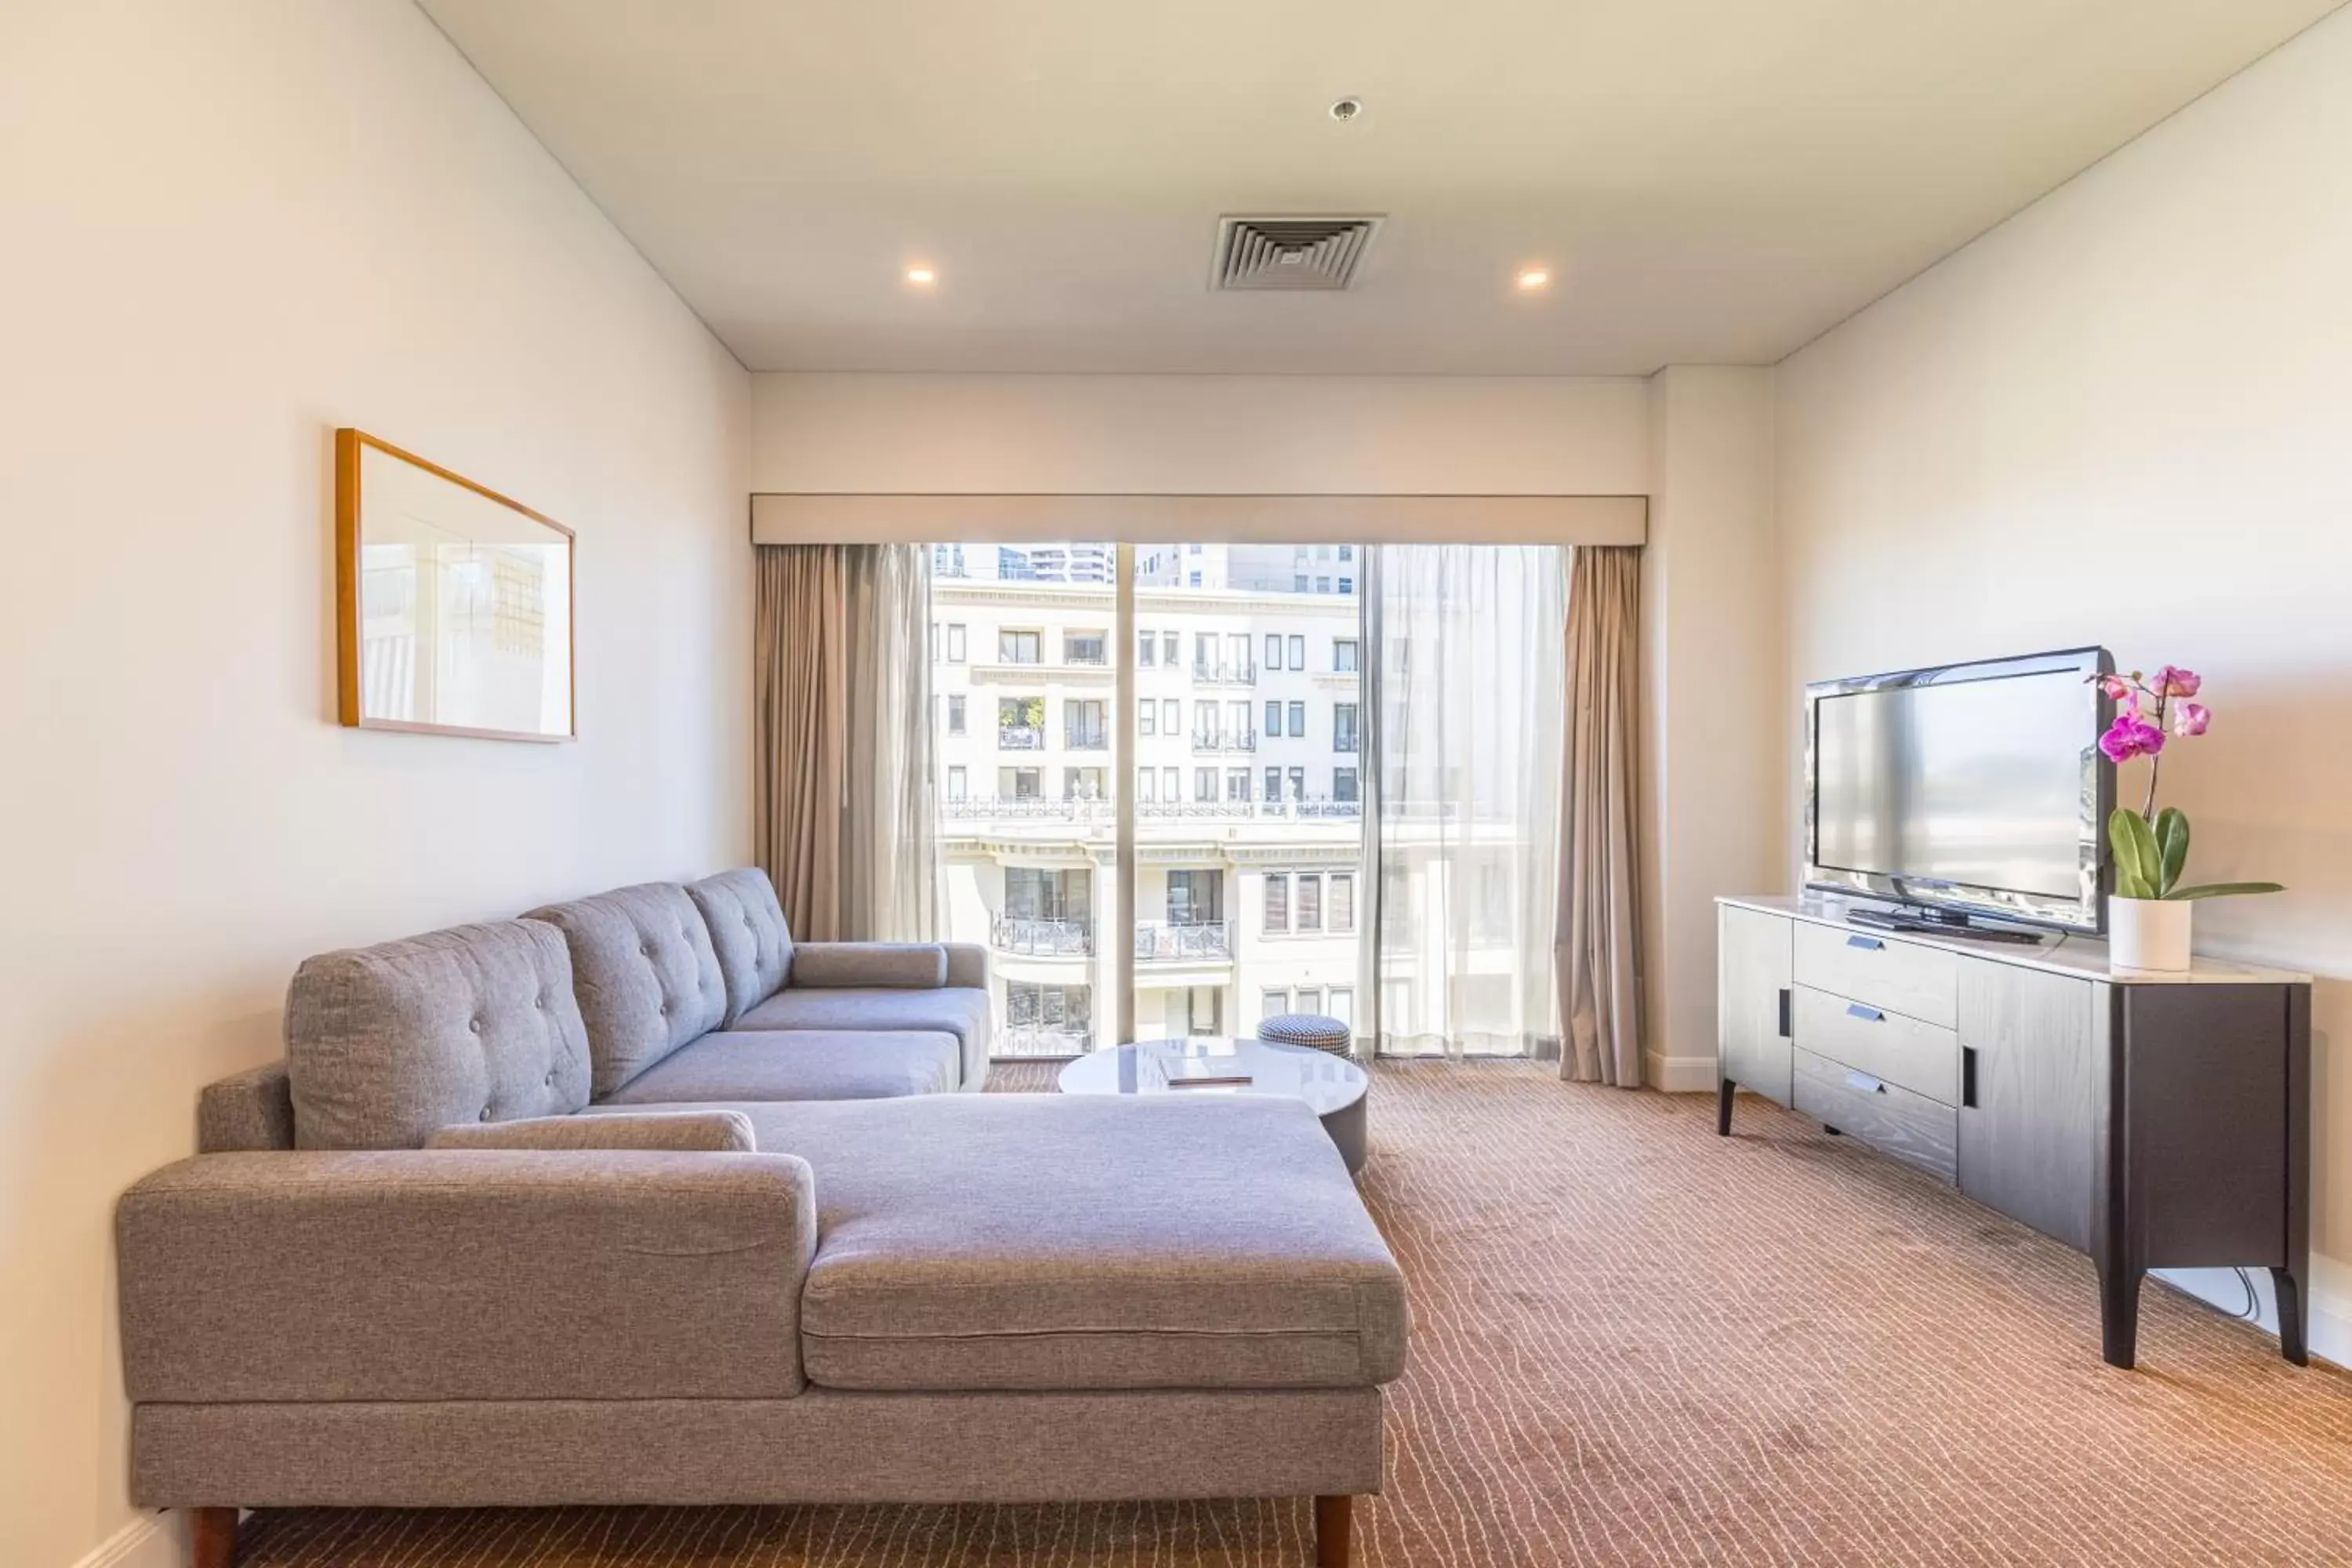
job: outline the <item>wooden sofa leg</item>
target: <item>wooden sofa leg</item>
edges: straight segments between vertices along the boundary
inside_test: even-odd
[[[236,1568],[238,1510],[235,1508],[205,1507],[190,1510],[191,1568]]]
[[[1352,1496],[1319,1496],[1315,1499],[1316,1568],[1349,1568],[1351,1557]]]

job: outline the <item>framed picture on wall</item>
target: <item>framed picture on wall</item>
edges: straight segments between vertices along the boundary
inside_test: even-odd
[[[340,719],[344,726],[551,742],[574,738],[573,534],[569,528],[486,487],[356,429],[336,431],[336,505]]]

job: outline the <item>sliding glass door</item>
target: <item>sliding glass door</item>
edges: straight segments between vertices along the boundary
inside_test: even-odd
[[[1129,994],[1137,1037],[1251,1035],[1265,1016],[1298,1009],[1357,1018],[1362,831],[1360,548],[1351,545],[1144,544],[1061,541],[1019,545],[945,542],[933,546],[933,691],[948,938],[989,944],[1000,1056],[1064,1057],[1118,1042],[1118,995]],[[1132,568],[1124,595],[1118,574],[1123,551]]]

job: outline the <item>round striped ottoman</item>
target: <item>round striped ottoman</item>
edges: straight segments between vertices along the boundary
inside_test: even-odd
[[[1329,1016],[1307,1014],[1285,1014],[1267,1018],[1259,1025],[1258,1037],[1264,1041],[1311,1047],[1341,1056],[1350,1055],[1351,1033],[1350,1026]]]

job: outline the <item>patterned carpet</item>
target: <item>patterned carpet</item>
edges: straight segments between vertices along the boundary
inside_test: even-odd
[[[2138,1373],[2101,1364],[2088,1263],[1908,1171],[1766,1106],[1742,1104],[1738,1139],[1713,1137],[1711,1100],[1583,1089],[1520,1064],[1398,1064],[1378,1069],[1365,1194],[1411,1279],[1416,1316],[1412,1370],[1391,1392],[1389,1490],[1359,1509],[1359,1562],[1380,1568],[1762,1563],[1783,1564],[2352,1563],[2352,1374],[2286,1366],[2264,1336],[2159,1287],[2146,1292]],[[820,1568],[970,1564],[1005,1568],[1291,1568],[1308,1560],[1307,1506],[1280,1502],[968,1509],[587,1510],[423,1514],[308,1510],[257,1514],[244,1530],[250,1568]],[[1001,1068],[991,1089],[1045,1088],[1046,1071]]]

